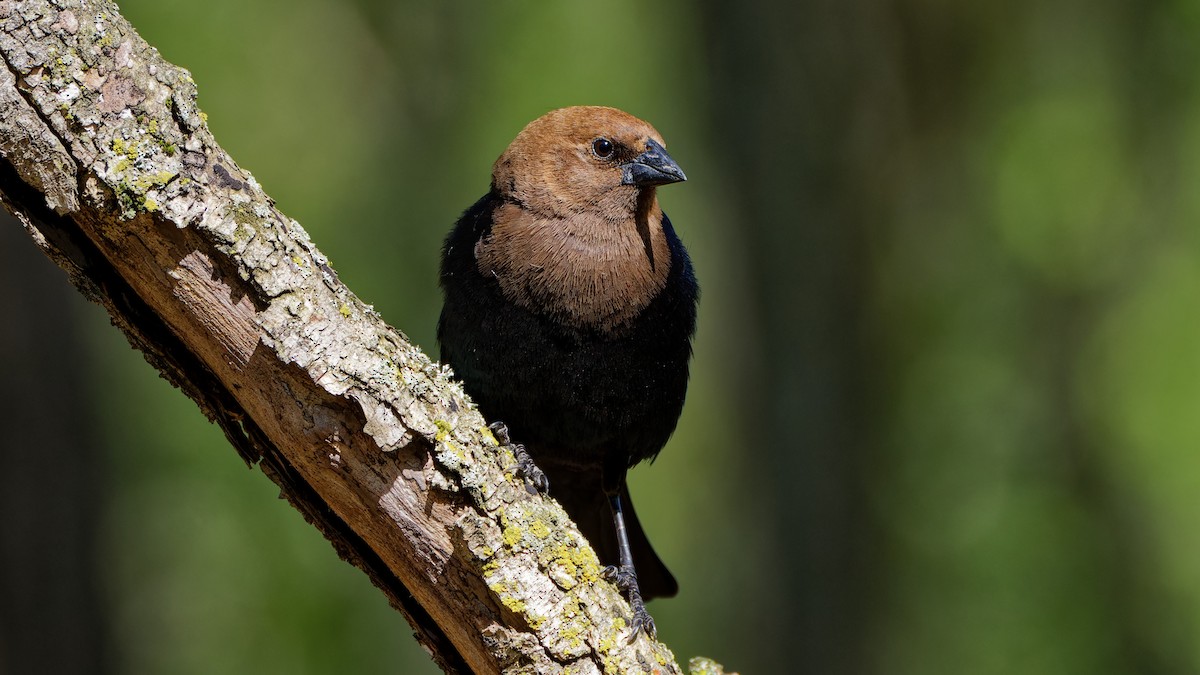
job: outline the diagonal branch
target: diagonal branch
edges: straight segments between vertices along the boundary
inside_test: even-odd
[[[323,532],[343,558],[362,569],[406,617],[440,666],[450,672],[680,672],[669,649],[642,636],[626,645],[628,607],[613,586],[600,580],[597,557],[555,502],[528,493],[513,480],[514,458],[497,444],[458,384],[346,288],[298,224],[279,212],[251,175],[237,166],[210,135],[189,73],[165,61],[137,35],[111,2],[100,0],[0,0],[0,198],[81,292],[106,307],[115,323],[163,376],[184,391],[222,429],[245,461],[260,466],[304,517]]]

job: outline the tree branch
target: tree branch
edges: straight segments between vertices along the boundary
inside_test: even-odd
[[[111,2],[96,0],[0,1],[0,198],[81,292],[106,307],[115,323],[163,376],[184,391],[221,428],[246,462],[257,463],[308,521],[321,530],[342,557],[362,569],[414,626],[418,638],[442,668],[452,672],[680,672],[669,649],[642,636],[626,645],[628,607],[615,588],[601,579],[597,558],[556,502],[527,493],[513,477],[516,462],[497,443],[457,383],[346,288],[297,222],[280,213],[258,184],[217,145],[196,105],[196,90],[188,72],[166,62],[136,34]]]

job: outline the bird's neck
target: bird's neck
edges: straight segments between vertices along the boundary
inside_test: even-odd
[[[665,287],[671,264],[670,250],[662,224],[663,215],[651,190],[625,219],[613,219],[589,212],[564,218],[540,216],[508,201],[495,210],[491,231],[477,242],[475,250],[477,268],[484,276],[495,279],[507,300],[570,326],[619,336]]]

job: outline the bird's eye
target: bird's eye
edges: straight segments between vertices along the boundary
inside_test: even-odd
[[[614,151],[614,144],[606,138],[598,138],[593,141],[592,146],[593,152],[598,158],[607,159],[613,155]]]

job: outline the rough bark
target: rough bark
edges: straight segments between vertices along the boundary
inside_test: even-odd
[[[601,579],[597,557],[555,502],[529,493],[514,479],[515,461],[497,445],[458,383],[346,288],[298,224],[279,212],[251,175],[236,165],[210,135],[189,73],[160,59],[108,2],[89,0],[0,2],[0,194],[5,205],[82,292],[108,309],[115,324],[158,370],[219,424],[244,459],[261,467],[294,506],[329,539],[342,557],[362,569],[414,626],[418,638],[444,670],[455,672],[680,672],[669,649],[643,636],[626,645],[628,607],[614,587]]]

